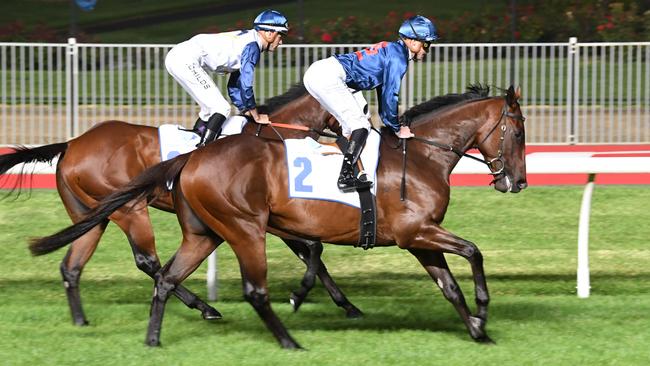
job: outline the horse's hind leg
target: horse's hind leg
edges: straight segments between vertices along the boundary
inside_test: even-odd
[[[136,265],[139,269],[152,278],[160,268],[160,262],[156,252],[154,235],[147,207],[141,204],[137,208],[131,209],[128,204],[116,214],[112,215],[111,218],[126,234],[132,249]],[[222,315],[215,309],[203,301],[196,295],[181,285],[177,285],[174,289],[173,293],[187,306],[192,309],[198,309],[201,313],[203,318],[207,320],[221,319]]]
[[[249,238],[252,241],[243,243],[240,241],[228,240],[239,261],[242,276],[244,297],[253,307],[283,348],[292,349],[297,349],[302,348],[291,336],[280,320],[271,308],[267,285],[267,265],[265,252],[264,248],[265,244],[265,236],[263,232],[256,236],[250,234]],[[254,232],[255,229],[245,230],[242,227],[241,234]],[[241,237],[241,235],[231,235],[235,238]]]
[[[476,341],[490,343],[492,342],[485,332],[485,320],[478,317],[472,316],[470,311],[466,303],[461,289],[452,274],[442,253],[428,250],[414,249],[408,249],[419,261],[439,287],[448,301],[452,303],[461,317],[470,333],[471,337]]]
[[[283,239],[292,251],[307,265],[307,269],[301,283],[301,288],[290,295],[290,302],[296,312],[314,285],[316,274],[318,276],[336,305],[345,309],[347,318],[357,318],[363,315],[361,311],[349,301],[329,274],[325,265],[322,261],[321,257],[323,246],[320,241],[296,240]]]
[[[73,321],[75,325],[83,326],[88,324],[82,307],[79,287],[80,277],[84,267],[91,258],[108,223],[108,219],[72,243],[60,265],[60,269],[67,298]],[[57,182],[57,189],[68,214],[73,222],[77,222],[82,219],[89,208],[82,204],[63,181],[59,179]]]
[[[97,226],[80,238],[73,242],[69,249],[60,266],[60,271],[62,276],[67,298],[74,324],[81,326],[87,325],[88,322],[85,316],[81,302],[79,286],[79,282],[82,271],[85,265],[91,258],[97,246],[98,242],[108,223],[107,221]]]
[[[149,323],[145,343],[150,346],[159,346],[162,322],[166,303],[169,297],[182,281],[194,271],[200,264],[222,241],[215,242],[211,237],[200,235],[184,234],[182,245],[168,263],[159,270],[154,277],[155,281],[154,294],[152,300]]]

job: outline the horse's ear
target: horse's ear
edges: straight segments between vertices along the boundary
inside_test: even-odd
[[[521,99],[521,86],[517,86],[515,90],[514,95],[515,99],[517,100]]]
[[[506,91],[506,100],[507,104],[512,106],[516,101],[514,86],[511,85]]]

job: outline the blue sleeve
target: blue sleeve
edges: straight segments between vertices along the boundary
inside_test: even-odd
[[[384,69],[384,82],[381,91],[378,95],[380,99],[380,113],[379,113],[383,123],[395,131],[399,131],[398,112],[398,99],[401,86],[401,81],[406,72],[406,65],[403,64],[399,58],[387,58],[387,63]]]
[[[260,59],[260,51],[257,43],[251,42],[246,46],[242,52],[240,70],[232,73],[228,83],[228,92],[233,103],[240,111],[244,111],[254,109],[256,105],[253,89],[253,84],[255,67]]]

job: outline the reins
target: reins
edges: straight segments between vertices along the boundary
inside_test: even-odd
[[[288,124],[284,123],[279,123],[274,122],[267,124],[257,124],[256,136],[258,136],[261,132],[262,127],[266,125],[270,127],[283,142],[284,138],[281,134],[276,128],[283,128],[315,133],[321,136],[333,138],[338,138],[339,136],[335,134],[326,132],[309,127],[305,126]]]

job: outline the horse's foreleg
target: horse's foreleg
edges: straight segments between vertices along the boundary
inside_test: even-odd
[[[307,265],[307,269],[301,283],[302,286],[300,290],[291,293],[290,301],[295,311],[297,311],[311,289],[313,288],[316,274],[318,276],[336,305],[346,310],[346,316],[349,318],[357,318],[363,315],[361,311],[349,301],[329,274],[325,265],[322,261],[321,255],[324,247],[320,241],[296,240],[283,239],[292,251]]]
[[[265,244],[265,237],[263,231],[257,239],[251,239],[255,242],[243,243],[229,240],[230,245],[237,256],[239,262],[242,275],[244,297],[253,307],[283,348],[292,349],[297,349],[302,348],[291,336],[280,320],[271,308],[266,279],[267,269],[266,257],[264,248]],[[233,237],[241,237],[241,235],[237,235]]]
[[[455,235],[436,225],[433,225],[423,232],[422,235],[425,239],[416,241],[408,244],[408,248],[415,248],[445,252],[461,256],[467,260],[471,266],[475,288],[475,299],[477,306],[477,316],[487,322],[488,313],[489,295],[483,265],[483,258],[482,254],[476,245]]]
[[[102,224],[95,227],[83,236],[72,243],[60,266],[60,270],[72,318],[75,325],[83,326],[89,324],[85,316],[81,302],[79,286],[80,276],[85,265],[91,258],[108,223],[108,220]]]
[[[470,333],[471,337],[477,341],[484,342],[491,342],[485,331],[485,321],[480,318],[472,316],[470,311],[466,303],[461,289],[452,274],[442,253],[427,250],[415,249],[408,250],[416,257],[438,286],[447,300],[452,303],[461,317]]]
[[[141,205],[137,210],[128,208],[120,209],[125,211],[112,216],[111,218],[125,233],[131,246],[134,258],[137,268],[145,273],[152,278],[160,268],[160,264],[155,247],[155,239],[147,208]],[[207,320],[221,319],[222,315],[215,309],[203,301],[196,295],[181,285],[177,285],[173,290],[173,294],[179,298],[187,307],[201,311],[202,317]]]
[[[207,236],[189,235],[184,235],[182,245],[170,261],[157,272],[154,278],[155,284],[150,313],[150,318],[145,343],[150,346],[159,346],[162,323],[165,306],[168,299],[182,281],[194,271],[200,264],[217,246],[214,240]]]

